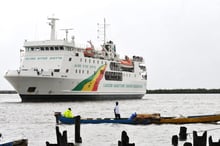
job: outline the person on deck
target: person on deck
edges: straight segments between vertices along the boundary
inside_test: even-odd
[[[120,103],[116,102],[116,105],[114,109],[115,117],[116,119],[120,119],[119,105],[118,104]]]
[[[74,117],[72,112],[71,108],[68,108],[63,114],[64,117],[69,118],[73,118]]]

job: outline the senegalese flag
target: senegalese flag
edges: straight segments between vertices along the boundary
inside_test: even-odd
[[[97,91],[99,83],[103,77],[105,70],[107,65],[103,65],[101,66],[100,66],[96,72],[92,75],[79,83],[76,87],[71,90],[73,91]]]

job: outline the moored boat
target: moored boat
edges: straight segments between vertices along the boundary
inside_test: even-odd
[[[118,119],[110,118],[83,118],[79,121],[83,124],[99,124],[103,123],[122,124],[131,124],[135,125],[140,124],[140,125],[157,124],[181,124],[200,123],[214,123],[220,121],[220,114],[204,115],[191,116],[183,117],[161,117],[160,114],[156,113],[154,114],[132,114],[131,117],[127,118]],[[63,117],[60,113],[55,113],[58,123],[67,124],[74,124],[75,121],[74,118],[67,118]]]
[[[18,139],[20,140],[16,140],[4,143],[0,143],[0,146],[28,146],[28,140],[26,139]]]
[[[143,119],[140,121],[141,120],[137,120],[133,119],[134,116],[129,117],[131,118],[123,118],[119,119],[111,118],[82,118],[80,119],[80,123],[85,124],[102,124],[106,123],[119,124],[130,124],[134,125],[139,124],[151,124],[151,119],[149,118]],[[55,115],[57,124],[75,124],[75,118],[67,118],[63,116],[62,116],[60,112],[56,112]]]

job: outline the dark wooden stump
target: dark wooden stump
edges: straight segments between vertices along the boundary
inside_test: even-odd
[[[118,146],[135,146],[135,144],[133,143],[129,144],[129,138],[126,132],[127,131],[122,131],[121,140],[122,141],[118,141]]]
[[[207,131],[204,132],[202,136],[198,136],[196,131],[193,131],[193,146],[206,146],[207,138]]]
[[[185,127],[180,127],[179,138],[180,141],[185,141],[187,138],[187,134],[186,131],[187,133],[187,128]]]
[[[61,132],[60,134],[59,128],[60,127],[56,126],[56,130],[57,144],[50,144],[47,140],[46,145],[47,146],[74,146],[74,144],[72,143],[68,143],[67,136],[67,131],[64,131],[62,136]]]
[[[173,136],[172,137],[172,145],[174,146],[178,146],[178,137],[179,136],[175,135]]]
[[[81,117],[79,116],[74,117],[75,119],[75,142],[78,143],[82,143],[82,139],[80,135],[80,121]]]
[[[192,143],[188,142],[185,142],[183,146],[192,146]]]
[[[220,146],[220,138],[218,142],[213,142],[212,137],[211,135],[209,138],[209,146]]]

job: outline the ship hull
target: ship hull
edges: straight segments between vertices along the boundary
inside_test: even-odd
[[[22,102],[45,102],[72,101],[99,100],[103,100],[126,99],[140,99],[145,95],[146,91],[144,88],[140,89],[133,90],[130,88],[118,87],[105,87],[105,84],[100,84],[99,88],[101,88],[99,90],[95,91],[75,91],[71,88],[69,87],[73,87],[72,83],[77,81],[75,80],[77,79],[67,79],[52,77],[40,77],[29,72],[28,74],[32,74],[31,76],[27,76],[25,72],[20,72],[18,75],[17,71],[9,71],[5,77],[13,86],[21,97]],[[37,88],[32,92],[28,91],[28,90],[31,87]],[[120,84],[125,84],[125,82],[120,82]],[[109,82],[105,82],[103,83],[107,83]],[[129,84],[131,83],[126,83]]]
[[[70,101],[81,101],[98,100],[106,100],[123,99],[140,99],[145,95],[143,94],[126,94],[120,95],[122,94],[108,95],[73,95],[45,95],[30,95],[20,94],[20,96],[22,100],[22,102],[58,102],[58,101],[60,102],[65,101],[63,102]]]

